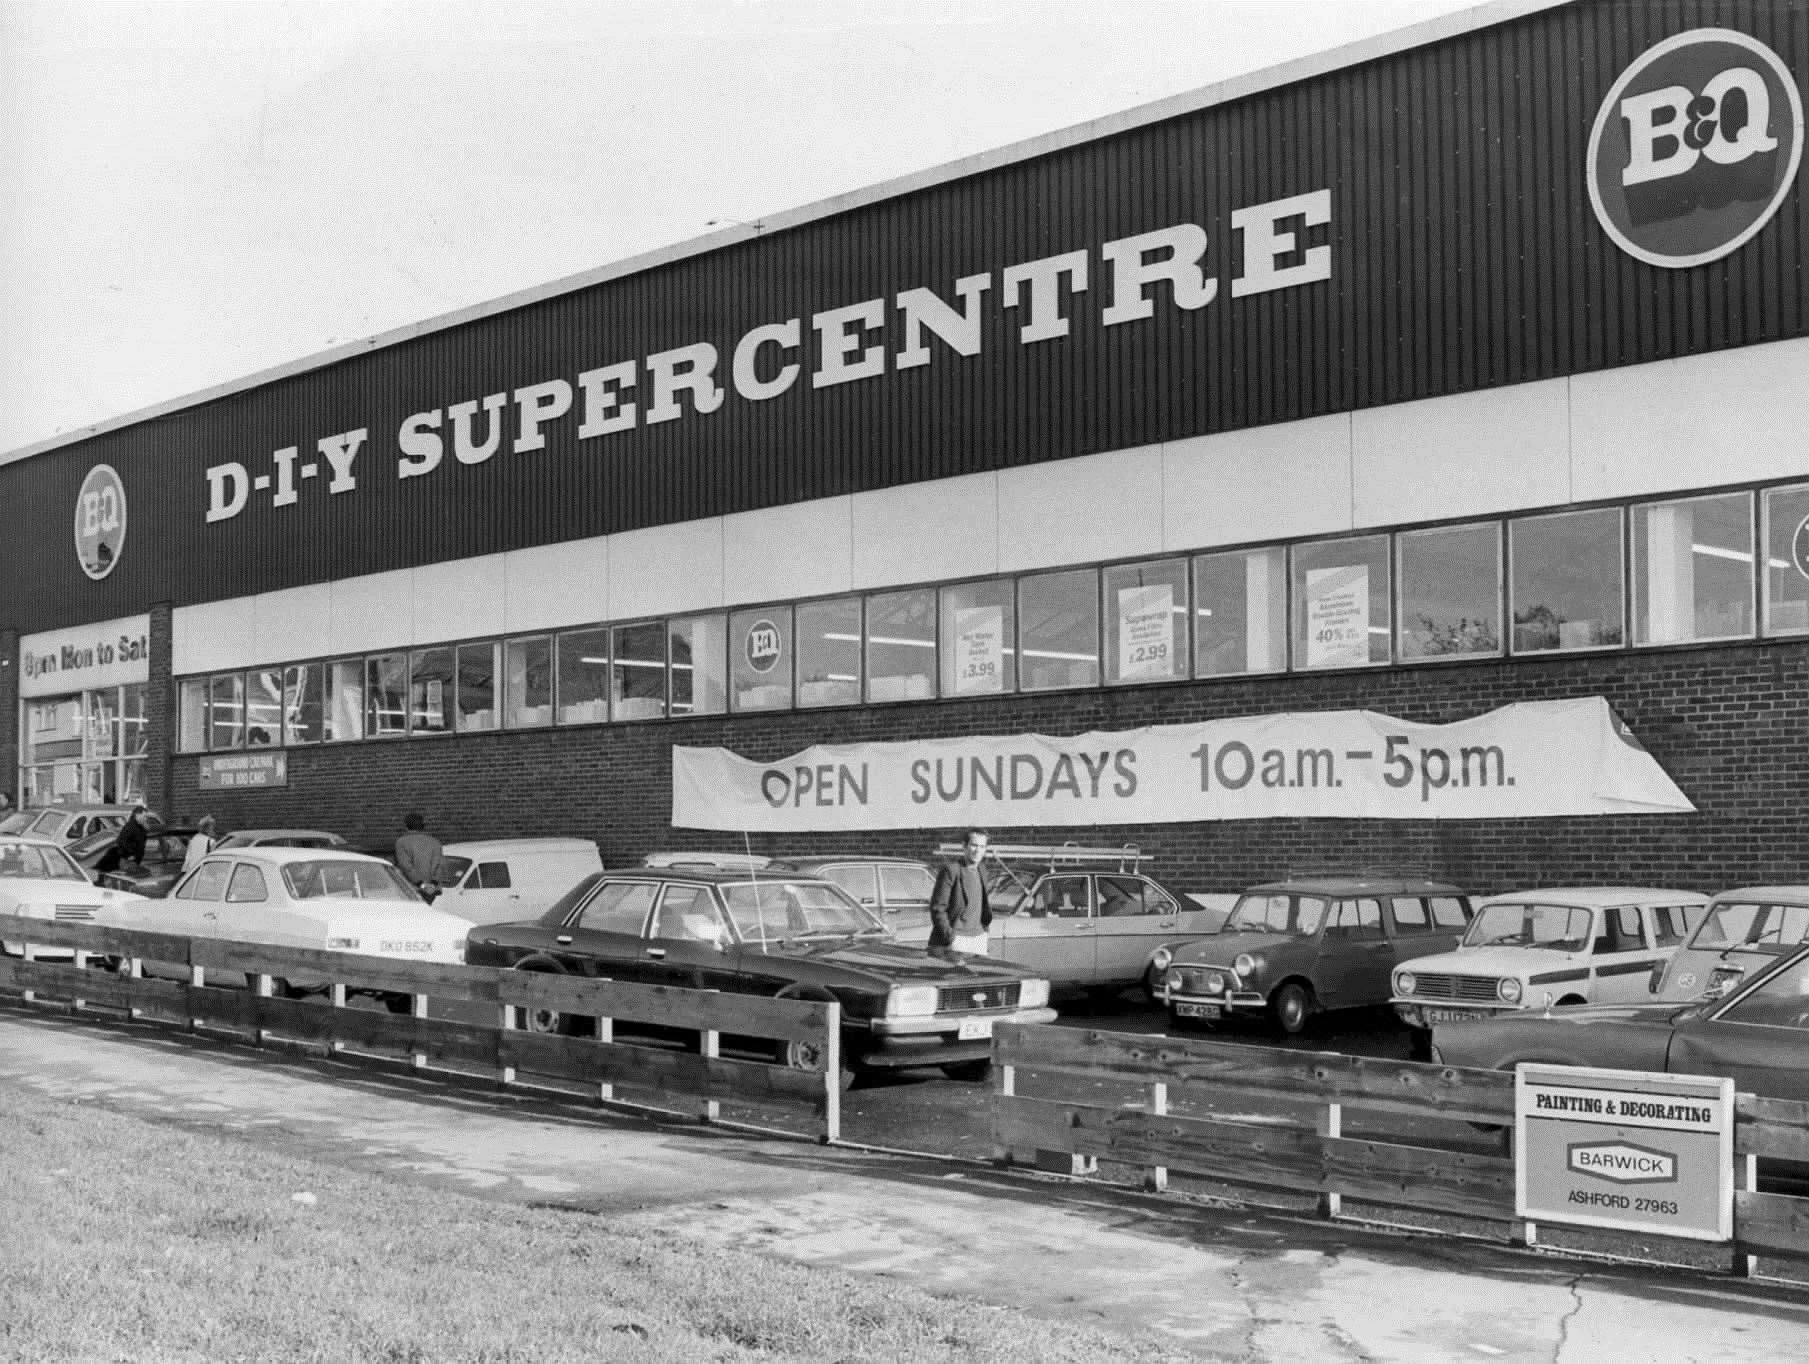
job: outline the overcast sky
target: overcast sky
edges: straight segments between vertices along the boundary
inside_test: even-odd
[[[714,231],[710,221],[754,219],[1467,7],[1467,0],[429,0],[0,0],[0,454],[353,341]]]

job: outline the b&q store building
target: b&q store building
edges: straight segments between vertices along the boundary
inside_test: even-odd
[[[807,208],[345,348],[9,456],[0,470],[0,707],[0,764],[24,802],[141,796],[169,817],[211,810],[228,826],[318,824],[378,844],[416,807],[443,836],[574,833],[597,838],[609,863],[662,847],[918,852],[974,821],[1015,842],[1136,842],[1188,888],[1226,889],[1301,867],[1416,864],[1485,889],[1576,881],[1718,886],[1809,878],[1809,250],[1800,177],[1809,16],[1800,3],[1582,3],[1494,5]]]

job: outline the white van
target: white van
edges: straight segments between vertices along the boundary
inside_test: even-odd
[[[443,846],[439,880],[443,888],[434,906],[482,925],[536,919],[583,878],[604,869],[597,845],[589,840],[564,837],[531,837],[453,843]]]

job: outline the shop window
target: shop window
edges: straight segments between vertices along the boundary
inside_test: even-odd
[[[84,748],[84,700],[80,695],[32,700],[25,704],[24,765],[27,769],[28,803],[41,804],[78,801],[85,796],[82,759]]]
[[[188,678],[179,683],[179,751],[186,753],[205,751],[207,746],[207,718],[209,686],[206,678]]]
[[[1468,655],[1498,655],[1501,651],[1502,568],[1499,524],[1491,523],[1401,533],[1397,538],[1397,576],[1400,584],[1399,655],[1402,659],[1445,658]]]
[[[802,707],[857,704],[861,699],[862,603],[858,596],[801,604],[796,609],[798,705]]]
[[[1103,578],[1106,678],[1114,684],[1127,684],[1173,680],[1187,677],[1188,639],[1188,581],[1186,560],[1172,560],[1105,568]]]
[[[501,644],[493,640],[459,645],[456,652],[457,688],[456,693],[458,732],[478,732],[494,730],[500,726],[497,693]]]
[[[733,613],[729,618],[729,637],[731,653],[731,678],[735,712],[748,712],[790,708],[792,701],[791,670],[793,653],[790,607],[774,607]]]
[[[1624,642],[1623,623],[1622,516],[1617,508],[1523,518],[1509,523],[1510,597],[1513,624],[1511,647],[1514,654],[1620,646]]]
[[[599,723],[607,720],[610,677],[610,631],[605,627],[560,634],[557,641],[557,717],[560,724]]]
[[[1750,637],[1754,631],[1754,539],[1751,494],[1739,493],[1633,507],[1631,512],[1633,643],[1662,644]]]
[[[1044,690],[1098,685],[1100,678],[1099,635],[1100,578],[1096,570],[1087,569],[1022,577],[1018,587],[1018,636],[1019,680],[1022,690]]]
[[[613,627],[613,659],[610,676],[611,713],[614,719],[624,721],[659,719],[666,715],[667,659],[667,629],[661,621]]]
[[[942,587],[939,594],[939,632],[942,694],[950,698],[996,694],[1016,690],[1015,616],[1013,583],[1007,578]]]
[[[409,729],[414,734],[443,734],[452,732],[455,689],[454,652],[451,647],[441,646],[415,650],[409,661]]]
[[[1389,662],[1391,639],[1391,602],[1389,538],[1378,534],[1296,546],[1291,551],[1294,612],[1293,657],[1296,668],[1313,669],[1367,666]]]
[[[281,743],[283,703],[282,676],[279,669],[252,670],[246,677],[246,747],[270,747]]]
[[[336,741],[356,740],[364,736],[364,684],[362,659],[352,658],[332,661],[325,666],[326,692],[326,739]]]
[[[669,628],[671,708],[672,715],[704,715],[721,714],[726,710],[728,669],[727,665],[726,618],[720,613],[671,621]]]
[[[398,737],[408,733],[408,655],[399,652],[370,656],[366,659],[365,676],[367,708],[367,736],[374,738]]]
[[[932,588],[870,595],[865,602],[865,647],[868,701],[877,702],[926,699],[936,696],[936,594]]]
[[[504,646],[505,680],[505,727],[514,729],[549,725],[552,720],[552,655],[550,638],[542,636],[507,641]]]
[[[323,737],[323,697],[321,664],[289,665],[284,671],[284,743],[291,745],[316,743]]]
[[[244,734],[244,675],[235,673],[215,676],[209,680],[209,730],[208,749],[215,751],[235,749],[242,746]]]
[[[1763,542],[1766,548],[1763,574],[1764,628],[1769,635],[1796,635],[1809,633],[1809,484],[1765,490],[1762,496]]]
[[[1212,677],[1283,671],[1287,662],[1287,584],[1284,549],[1275,547],[1198,556],[1193,562],[1193,600],[1196,677]]]

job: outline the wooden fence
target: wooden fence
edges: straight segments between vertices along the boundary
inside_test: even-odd
[[[0,957],[0,987],[78,1014],[100,1009],[135,1020],[228,1034],[260,1046],[300,1046],[366,1064],[401,1064],[416,1072],[483,1076],[504,1087],[550,1080],[586,1086],[599,1101],[666,1112],[685,1104],[705,1121],[719,1121],[722,1101],[806,1110],[818,1139],[830,1143],[840,1137],[840,1007],[832,1002],[758,997],[490,968],[426,964],[346,953],[243,944],[0,915],[0,940],[28,944],[24,958]],[[724,1036],[770,1043],[774,1057],[783,1042],[805,1042],[818,1060],[814,1070],[720,1055]],[[543,1034],[522,1029],[523,1011],[535,1008],[597,1020],[594,1038]],[[647,1026],[696,1034],[695,1052],[619,1041],[618,1033]],[[408,1012],[346,1007],[348,999],[365,993],[408,999]],[[329,983],[325,997],[284,998],[275,982],[290,979]],[[660,1102],[631,1103],[616,1092],[618,1086],[654,1091]],[[164,979],[143,973],[146,961],[165,973],[176,967],[187,979]],[[94,969],[95,957],[121,962],[117,972]],[[435,1003],[449,1006],[455,1018],[428,1016]],[[49,948],[59,960],[33,959]]]
[[[1171,1171],[1246,1188],[1311,1195],[1321,1216],[1341,1217],[1343,1199],[1496,1223],[1508,1240],[1533,1244],[1538,1228],[1516,1217],[1515,1161],[1507,1151],[1515,1118],[1515,1076],[1510,1073],[1183,1038],[1003,1024],[995,1031],[995,1143],[999,1160],[1093,1174],[1100,1159],[1142,1171],[1145,1188],[1165,1190]],[[1809,1163],[1809,1104],[1742,1095],[1736,1099],[1733,1272],[1752,1273],[1758,1256],[1809,1261],[1809,1199],[1756,1191],[1759,1159]],[[1426,1134],[1429,1118],[1501,1130],[1493,1153],[1434,1145]],[[1365,1129],[1383,1136],[1345,1137],[1346,1119],[1360,1114]]]

